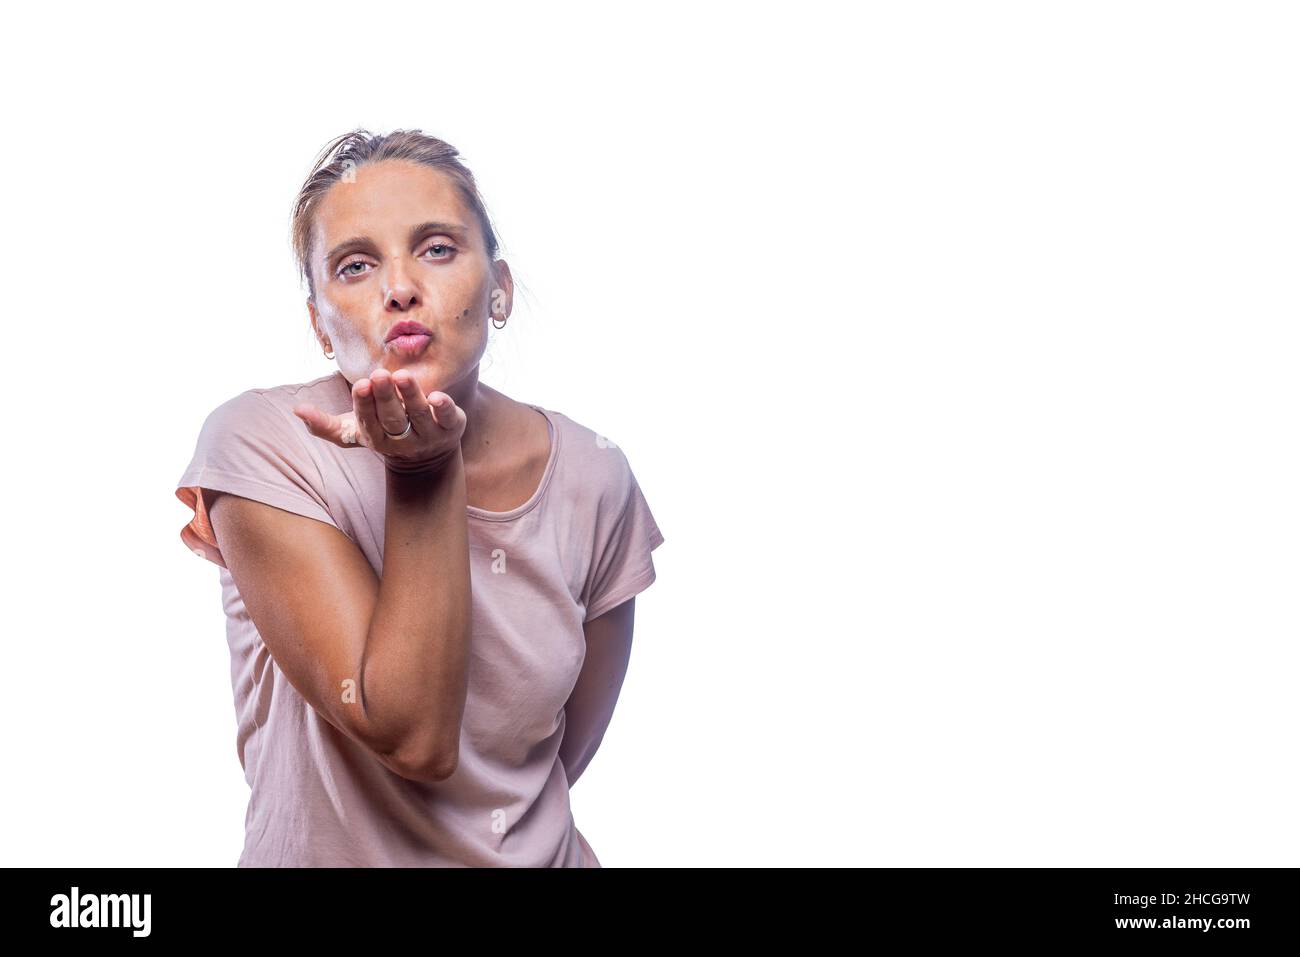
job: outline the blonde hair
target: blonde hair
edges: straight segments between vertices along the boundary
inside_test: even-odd
[[[478,221],[489,261],[497,259],[498,241],[472,173],[458,158],[458,150],[441,139],[428,135],[417,129],[395,131],[381,135],[358,129],[336,137],[322,149],[295,200],[291,217],[291,240],[300,275],[306,281],[311,297],[316,296],[309,261],[312,230],[316,209],[322,197],[336,183],[343,180],[363,164],[392,159],[412,161],[442,171],[451,179],[463,201]]]

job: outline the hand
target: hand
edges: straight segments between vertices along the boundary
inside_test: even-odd
[[[400,369],[392,374],[380,366],[368,377],[357,380],[352,387],[353,410],[334,416],[307,403],[292,408],[313,435],[345,448],[362,444],[385,457],[385,464],[396,472],[423,471],[440,468],[457,451],[467,423],[467,415],[447,393],[434,391],[426,397],[409,369]],[[409,417],[411,431],[402,439],[392,438],[405,429]]]

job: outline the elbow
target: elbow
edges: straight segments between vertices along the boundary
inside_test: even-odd
[[[395,734],[390,731],[382,733],[372,724],[356,736],[359,741],[363,741],[383,765],[402,778],[418,783],[435,784],[450,778],[458,768],[460,728],[456,728],[454,734],[427,724],[418,728],[406,727],[402,732]]]
[[[440,783],[451,777],[458,768],[458,748],[454,748],[429,751],[401,750],[386,757],[386,763],[393,771],[405,779],[419,783],[430,784]]]
[[[440,755],[435,759],[414,767],[414,775],[407,779],[429,784],[439,783],[451,777],[458,768],[458,754],[454,753],[448,756]]]

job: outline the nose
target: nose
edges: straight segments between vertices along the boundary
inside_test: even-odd
[[[402,261],[396,259],[391,266],[387,274],[388,282],[384,290],[385,309],[395,311],[406,311],[421,304],[419,294],[411,275]]]

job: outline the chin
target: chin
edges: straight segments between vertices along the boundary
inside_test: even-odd
[[[436,374],[423,370],[414,368],[411,370],[415,377],[417,382],[426,395],[435,391],[444,391],[442,377]]]

